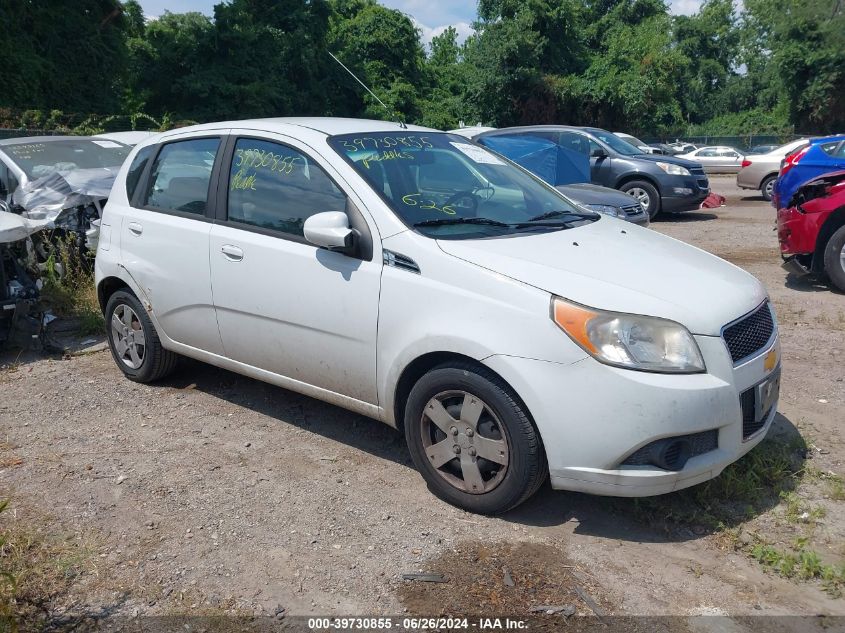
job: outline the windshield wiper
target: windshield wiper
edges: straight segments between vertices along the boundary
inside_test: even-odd
[[[415,227],[438,226],[466,224],[474,224],[494,226],[505,227],[511,227],[513,225],[489,218],[479,217],[470,217],[466,218],[441,218],[419,222],[412,225]]]
[[[565,216],[570,217],[575,220],[597,219],[600,216],[596,213],[583,213],[571,211],[555,210],[556,211],[551,211],[538,215],[527,220],[527,222],[538,222],[543,220]]]

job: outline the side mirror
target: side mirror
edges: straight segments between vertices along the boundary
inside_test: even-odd
[[[608,156],[607,152],[602,148],[597,148],[592,150],[590,156],[593,158],[604,158]]]
[[[305,239],[316,246],[332,249],[348,248],[352,246],[354,233],[350,227],[347,215],[342,212],[322,212],[309,217],[305,222],[303,228]]]

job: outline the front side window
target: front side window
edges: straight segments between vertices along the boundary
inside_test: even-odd
[[[331,211],[345,211],[346,197],[324,171],[308,156],[288,146],[265,140],[242,138],[237,141],[230,171],[228,191],[228,220],[256,227],[302,237],[304,222],[314,214]]]
[[[347,134],[330,138],[329,143],[385,200],[402,221],[427,236],[442,239],[465,239],[503,236],[522,232],[560,230],[597,220],[598,215],[584,212],[555,190],[496,154],[459,136],[445,133],[396,133]],[[541,154],[551,143],[536,138]]]
[[[220,142],[219,138],[203,138],[172,142],[163,146],[157,157],[152,169],[143,205],[161,210],[200,215],[205,215],[212,170]]]

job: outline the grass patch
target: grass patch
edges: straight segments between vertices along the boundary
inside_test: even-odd
[[[801,548],[791,551],[781,550],[770,544],[760,542],[752,546],[750,550],[750,555],[761,564],[783,577],[791,579],[809,580],[816,579],[821,581],[822,586],[827,593],[833,597],[841,597],[842,589],[845,584],[845,564],[837,566],[823,563],[819,555],[815,552]]]
[[[75,237],[54,237],[56,248],[47,261],[44,272],[44,285],[41,291],[41,296],[45,309],[51,309],[56,316],[76,318],[79,324],[78,331],[81,336],[103,333],[105,326],[94,285],[93,270],[93,253],[88,252],[82,254],[75,242]]]
[[[69,589],[75,580],[82,572],[88,553],[78,541],[42,528],[31,530],[9,515],[8,501],[0,503],[0,631],[17,631],[40,630],[48,625],[55,604]]]
[[[727,467],[719,477],[699,485],[665,496],[633,499],[635,514],[642,520],[652,525],[656,523],[668,529],[680,526],[693,525],[701,526],[709,530],[720,530],[737,526],[752,517],[777,505],[783,496],[793,492],[803,474],[806,446],[803,439],[797,435],[789,441],[766,439],[741,459]]]

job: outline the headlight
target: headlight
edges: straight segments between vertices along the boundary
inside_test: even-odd
[[[603,311],[575,304],[558,297],[552,297],[552,318],[578,345],[602,363],[630,369],[663,373],[696,373],[705,371],[705,365],[697,344],[689,331],[683,326],[673,321],[654,317]]]
[[[656,162],[657,166],[661,168],[665,172],[670,175],[691,176],[691,174],[689,170],[677,164],[661,162]]]
[[[613,217],[624,217],[623,211],[622,213],[619,208],[611,205],[593,204],[585,204],[581,206],[583,206],[589,210]]]

